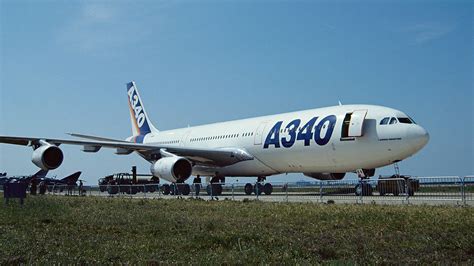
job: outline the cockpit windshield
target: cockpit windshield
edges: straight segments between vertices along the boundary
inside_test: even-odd
[[[412,121],[407,117],[398,117],[399,122],[401,123],[408,124],[412,124]]]
[[[404,124],[416,124],[414,120],[411,118],[407,116],[405,117],[387,117],[383,118],[380,122],[380,125],[390,125],[399,123],[397,122]]]
[[[388,123],[390,119],[390,117],[386,117],[382,119],[380,123],[380,125],[384,125],[388,124]]]

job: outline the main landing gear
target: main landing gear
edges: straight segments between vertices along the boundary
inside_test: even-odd
[[[244,188],[245,194],[247,195],[251,195],[253,191],[256,195],[261,195],[263,191],[264,195],[270,195],[273,191],[273,186],[269,183],[265,183],[263,182],[267,179],[266,178],[265,176],[259,176],[257,179],[257,183],[254,185],[250,184],[252,183],[247,183]]]
[[[170,184],[165,184],[161,186],[162,193],[165,195],[182,195],[186,196],[190,194],[191,189],[189,184],[181,183],[172,183]]]
[[[271,195],[273,191],[273,186],[269,183],[264,183],[267,177],[263,176],[259,176],[255,185],[251,183],[247,183],[244,187],[244,191],[246,195],[251,195],[253,192],[256,195],[260,195],[263,193],[266,195]],[[222,195],[223,189],[222,184],[226,183],[225,182],[225,177],[215,176],[210,180],[210,183],[206,189],[208,195],[213,196],[218,196]]]

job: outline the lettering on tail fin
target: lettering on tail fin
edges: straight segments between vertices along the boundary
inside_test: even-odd
[[[151,132],[150,126],[148,122],[147,116],[142,103],[134,82],[127,83],[127,86],[129,99],[129,103],[130,111],[132,119],[132,123],[135,127],[134,134],[139,135],[145,135]]]

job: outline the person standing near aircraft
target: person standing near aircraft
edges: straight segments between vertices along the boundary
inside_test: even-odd
[[[37,184],[35,179],[34,178],[31,182],[30,189],[30,195],[36,195],[37,189]]]
[[[193,182],[195,189],[195,193],[196,197],[199,196],[201,185],[201,180],[200,175],[198,175],[194,178]]]
[[[83,188],[83,183],[81,179],[79,182],[79,196],[82,196]]]
[[[39,193],[40,195],[44,195],[46,193],[46,189],[47,187],[45,182],[43,181],[41,181],[39,185]]]

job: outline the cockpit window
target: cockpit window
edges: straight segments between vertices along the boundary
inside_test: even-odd
[[[394,117],[393,116],[390,120],[390,124],[396,124],[397,123],[397,119]]]
[[[398,121],[401,123],[408,124],[413,124],[412,120],[410,118],[406,117],[398,117]]]
[[[382,119],[380,123],[380,125],[384,125],[388,124],[388,123],[390,119],[389,117],[386,117]]]

